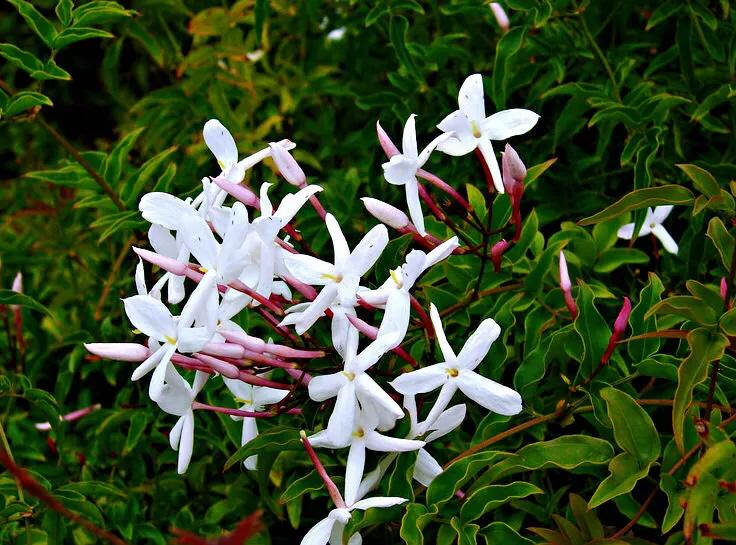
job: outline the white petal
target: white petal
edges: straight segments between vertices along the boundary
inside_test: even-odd
[[[426,444],[422,441],[389,437],[374,431],[370,431],[365,434],[366,447],[371,450],[383,452],[406,452],[419,449]]]
[[[174,451],[178,451],[179,444],[181,437],[184,421],[184,417],[180,417],[177,421],[175,425],[170,432],[169,437],[169,442],[171,447]]]
[[[331,237],[334,250],[334,260],[335,266],[339,269],[348,259],[350,255],[349,247],[340,227],[337,221],[331,213],[326,213],[325,222]]]
[[[652,218],[655,223],[662,223],[669,215],[674,207],[673,205],[667,205],[663,206],[659,206],[655,207],[652,213]]]
[[[139,295],[147,295],[148,292],[145,280],[145,273],[142,259],[140,257],[138,263],[136,266],[134,278],[135,280],[136,290]]]
[[[373,227],[363,238],[354,249],[350,256],[347,264],[345,270],[358,277],[363,276],[376,262],[388,243],[389,238],[387,228],[381,224]]]
[[[330,537],[334,525],[336,521],[332,518],[328,517],[319,522],[309,530],[302,540],[300,545],[326,545]]]
[[[424,449],[420,449],[418,452],[418,456],[415,464],[413,477],[419,482],[427,488],[431,482],[437,475],[441,474],[443,470],[439,463]]]
[[[183,240],[186,245],[202,266],[208,269],[215,267],[218,253],[218,245],[210,228],[204,219],[199,216],[192,216],[182,225],[181,232]]]
[[[393,334],[393,345],[387,348],[391,349],[399,345],[403,340],[406,334],[408,328],[410,317],[410,296],[405,290],[394,290],[388,297],[385,307],[385,311],[379,329],[377,339]]]
[[[148,393],[151,400],[158,402],[164,392],[165,386],[165,381],[171,357],[176,349],[175,345],[170,345],[166,344],[166,349],[160,361],[154,370],[150,379]],[[179,396],[179,393],[174,394]]]
[[[418,168],[417,160],[401,155],[393,155],[389,161],[382,164],[385,180],[392,185],[404,185],[415,176]]]
[[[514,390],[489,379],[472,371],[461,369],[456,381],[459,388],[464,394],[483,407],[499,414],[508,416],[518,414],[522,409],[522,403],[521,396]]]
[[[243,420],[243,427],[241,437],[241,446],[246,444],[258,436],[257,419],[255,418],[244,417]],[[255,470],[257,462],[257,454],[244,459],[244,467],[249,470]]]
[[[136,295],[123,300],[125,311],[128,318],[134,327],[146,335],[162,342],[167,341],[166,337],[176,338],[176,329],[173,318],[170,312],[164,304],[154,298],[147,295]]]
[[[271,216],[273,212],[273,206],[268,195],[268,191],[272,184],[270,183],[263,183],[260,187],[259,193],[261,216]]]
[[[386,508],[404,503],[409,500],[398,497],[374,497],[372,498],[367,498],[359,501],[350,506],[350,510],[366,510],[372,508]]]
[[[352,505],[356,500],[359,487],[364,472],[366,455],[365,450],[365,442],[362,440],[354,440],[350,446],[346,465],[345,478],[345,501],[347,505]]]
[[[389,332],[383,335],[379,335],[376,339],[363,349],[359,355],[352,359],[346,367],[350,370],[357,373],[363,373],[372,366],[386,353],[392,348],[397,345],[397,341],[398,335],[393,332]]]
[[[211,119],[204,124],[203,135],[206,144],[215,157],[222,168],[224,168],[238,162],[238,153],[236,144],[230,132],[216,119]]]
[[[149,241],[156,253],[172,258],[176,259],[179,252],[178,246],[175,239],[169,230],[157,224],[152,224],[148,231],[148,235]]]
[[[453,136],[441,142],[437,145],[437,149],[447,154],[455,156],[460,156],[465,155],[471,152],[477,147],[478,141],[473,132],[470,121],[466,115],[460,111],[455,111],[443,119],[437,126],[441,130],[446,133],[453,132]]]
[[[192,206],[188,204],[184,201],[170,194],[161,192],[146,193],[139,202],[139,209],[142,213],[143,217],[152,224],[156,224],[170,230],[178,230],[187,217],[196,213]]]
[[[467,369],[475,369],[489,351],[492,344],[498,337],[501,331],[500,327],[493,319],[485,319],[468,339],[457,357],[457,366]]]
[[[435,440],[443,436],[452,431],[461,425],[466,415],[466,408],[465,404],[458,404],[444,411],[432,424],[428,429],[434,430],[424,439],[428,443]]]
[[[485,118],[484,93],[483,82],[481,74],[471,74],[463,83],[460,89],[458,97],[459,108],[469,119],[474,120],[478,123],[482,122]]]
[[[201,279],[194,291],[190,294],[189,298],[183,308],[177,324],[177,329],[181,330],[190,326],[199,318],[206,315],[207,311],[213,308],[216,310],[218,302],[218,294],[216,286],[217,282],[217,274],[215,270],[209,270]],[[210,320],[215,320],[216,316],[209,316]],[[211,326],[214,327],[212,322]]]
[[[629,223],[624,225],[619,228],[617,234],[618,238],[621,238],[626,240],[630,240],[633,236],[635,224],[633,223]]]
[[[434,329],[436,338],[442,353],[446,361],[455,361],[456,356],[453,350],[447,341],[439,313],[435,305],[431,302],[430,307],[430,316]]]
[[[333,314],[331,325],[331,333],[333,346],[338,353],[343,359],[347,359],[347,355],[351,353],[352,347],[357,347],[359,340],[359,332],[350,322],[347,317],[348,314],[355,316],[355,309],[338,306],[332,308]]]
[[[676,255],[678,252],[678,245],[665,228],[660,224],[655,224],[655,227],[651,230],[652,234],[658,238],[666,250],[671,253]]]
[[[339,390],[334,409],[328,422],[327,433],[329,441],[334,445],[347,446],[354,430],[357,405],[357,401],[355,393],[355,387],[352,382],[348,382],[344,387]]]
[[[484,120],[481,126],[483,135],[493,140],[505,140],[514,136],[524,134],[531,130],[536,124],[540,116],[532,111],[524,109],[509,109],[494,114]]]
[[[184,420],[181,437],[179,443],[179,448],[178,465],[177,470],[179,474],[185,473],[191,460],[193,447],[194,419],[192,411],[189,411],[186,415],[182,417]]]
[[[289,194],[284,197],[274,215],[280,218],[285,224],[290,222],[301,208],[305,205],[309,198],[322,190],[321,186],[309,185],[300,190],[294,194]]]
[[[152,353],[138,366],[137,366],[132,375],[131,380],[136,381],[140,379],[157,366],[170,346],[169,344],[164,344]]]
[[[348,378],[342,371],[331,374],[316,376],[313,377],[308,386],[309,396],[313,401],[322,402],[337,395],[340,389],[349,382]]]
[[[454,134],[450,133],[445,133],[438,136],[429,143],[422,151],[419,156],[417,160],[417,167],[420,168],[427,162],[432,152],[442,143],[454,137]]]
[[[323,316],[326,309],[334,303],[338,290],[338,284],[330,283],[322,288],[320,292],[307,309],[302,312],[295,328],[296,332],[300,335],[309,329],[319,318]]]
[[[448,257],[454,250],[460,246],[457,236],[454,236],[433,249],[426,255],[426,263],[425,267],[429,267],[432,266]]]
[[[446,372],[446,366],[442,364],[436,364],[400,375],[390,383],[392,387],[400,393],[406,395],[414,395],[420,393],[426,393],[434,390],[440,387],[448,380],[448,376]]]
[[[347,545],[362,545],[362,537],[360,533],[354,533],[349,539],[347,543]]]
[[[426,234],[424,219],[419,197],[417,177],[413,177],[405,183],[405,194],[410,217],[418,232],[421,236],[425,236]]]
[[[505,188],[502,176],[497,159],[490,140],[485,137],[479,139],[478,144],[484,159],[490,171],[495,188],[500,193],[505,193]]]
[[[178,349],[183,353],[193,353],[203,348],[213,338],[213,330],[206,327],[195,327],[193,328],[186,328],[180,331],[178,339]]]
[[[284,399],[289,394],[289,390],[271,388],[256,386],[254,389],[254,403],[258,406],[265,406],[278,403]]]
[[[284,262],[290,274],[302,282],[311,285],[323,285],[334,282],[334,280],[337,276],[337,272],[334,265],[308,255],[300,254],[290,254],[284,257]]]
[[[411,114],[404,125],[402,140],[402,148],[403,154],[409,158],[416,158],[418,154],[417,145],[417,141],[415,123],[416,114]]]
[[[387,413],[392,415],[394,419],[403,417],[403,411],[397,403],[367,374],[361,374],[355,380],[357,392],[362,406],[369,405],[374,411],[378,411],[382,410]]]

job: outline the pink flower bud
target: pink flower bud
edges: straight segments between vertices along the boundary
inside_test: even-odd
[[[368,212],[379,221],[395,229],[402,229],[408,226],[410,221],[407,215],[396,207],[377,199],[367,197],[363,197],[362,200]]]
[[[128,362],[142,362],[149,356],[150,350],[145,345],[134,343],[85,343],[84,346],[90,353],[105,359]]]
[[[560,286],[562,290],[566,292],[571,290],[571,283],[568,271],[566,260],[563,251],[560,251],[559,258],[559,266]]]
[[[260,205],[259,200],[255,193],[251,189],[240,184],[236,184],[228,181],[223,177],[217,177],[212,179],[213,182],[233,197],[244,204],[258,209]]]
[[[510,24],[508,17],[503,8],[500,4],[496,2],[491,2],[490,7],[497,22],[501,30],[505,32],[509,30]]]
[[[14,278],[11,289],[14,292],[19,293],[23,293],[23,284],[22,273],[18,272]]]
[[[632,306],[630,301],[628,297],[624,297],[624,302],[622,307],[614,323],[613,334],[618,340],[625,331],[631,312]]]
[[[527,172],[526,167],[515,150],[507,143],[502,157],[503,177],[503,183],[507,193],[513,196],[520,188],[526,176]]]
[[[510,245],[505,239],[503,239],[493,245],[491,249],[491,260],[494,265],[495,272],[500,272],[502,259],[503,255]]]
[[[282,146],[278,144],[268,143],[271,150],[271,154],[274,161],[282,176],[290,183],[298,187],[303,187],[306,183],[306,177],[303,171],[291,154]]]
[[[101,408],[101,404],[95,404],[90,406],[80,409],[71,412],[60,417],[60,421],[72,421],[77,420],[91,413],[92,412]],[[48,421],[43,423],[38,423],[33,426],[40,431],[48,431],[51,429],[51,425]]]
[[[378,137],[379,143],[385,153],[389,158],[400,153],[399,149],[395,145],[388,135],[383,129],[380,124],[380,121],[376,121],[376,129]]]
[[[245,351],[244,347],[238,344],[230,343],[224,343],[212,342],[205,345],[200,351],[201,352],[213,356],[225,357],[230,358],[239,359],[244,357]]]
[[[729,288],[727,279],[722,276],[720,284],[720,295],[725,304],[727,309],[731,309],[731,305],[729,299]]]
[[[173,259],[142,248],[132,247],[133,251],[144,260],[158,266],[166,271],[178,276],[183,276],[187,274],[188,266],[186,264]]]

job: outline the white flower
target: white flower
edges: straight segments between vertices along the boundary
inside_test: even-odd
[[[422,211],[419,198],[417,172],[427,161],[431,153],[441,143],[452,137],[451,133],[441,135],[436,138],[419,153],[418,153],[415,125],[415,114],[411,114],[404,127],[402,143],[402,154],[393,155],[383,166],[385,180],[394,185],[404,185],[407,203],[411,219],[417,230],[423,237],[426,233]]]
[[[485,408],[503,415],[514,415],[522,410],[521,397],[517,392],[479,374],[474,371],[488,352],[492,344],[500,335],[500,327],[493,319],[484,320],[466,342],[459,354],[455,355],[445,336],[438,311],[432,303],[430,313],[437,340],[445,361],[414,371],[400,375],[390,383],[396,390],[405,395],[412,395],[429,392],[440,388],[439,396],[426,420],[431,424],[444,410],[458,388],[468,397]]]
[[[137,295],[123,300],[126,313],[131,323],[140,331],[162,345],[134,370],[132,380],[137,380],[155,368],[149,387],[149,395],[153,401],[157,401],[163,390],[167,364],[176,350],[183,352],[194,352],[200,349],[211,340],[212,334],[206,327],[192,327],[198,300],[191,296],[178,318],[173,317],[165,305],[149,295]]]
[[[336,300],[343,305],[352,306],[356,305],[356,295],[361,277],[372,267],[388,243],[388,233],[385,225],[378,225],[371,229],[351,252],[338,223],[332,214],[328,213],[324,219],[331,236],[334,250],[334,265],[308,255],[292,254],[285,256],[285,264],[290,273],[300,281],[310,285],[320,285],[324,286],[316,298],[299,314],[293,313],[289,315],[282,321],[281,325],[294,324],[298,334],[302,334],[311,327]]]
[[[374,497],[361,500],[342,508],[333,509],[328,515],[309,530],[302,540],[300,545],[339,545],[343,545],[343,533],[346,525],[351,518],[351,511],[358,510],[366,510],[372,508],[386,508],[405,503],[407,499],[396,497]],[[349,540],[347,545],[359,545],[363,542],[360,534],[355,533]]]
[[[309,395],[312,400],[322,402],[333,397],[338,396],[325,432],[320,432],[329,443],[339,448],[347,446],[355,427],[355,421],[358,404],[372,407],[380,421],[391,426],[396,419],[403,416],[403,409],[366,373],[395,343],[396,334],[380,336],[365,348],[360,354],[356,354],[356,346],[351,346],[345,360],[344,369],[336,373],[313,377],[309,384]]]
[[[662,224],[674,208],[670,205],[665,206],[658,206],[653,209],[648,207],[645,220],[637,236],[644,236],[650,234],[658,238],[666,250],[671,253],[676,255],[678,252],[678,245]],[[617,235],[618,237],[629,241],[633,236],[635,225],[634,223],[628,223],[619,228]]]
[[[525,109],[512,109],[500,111],[486,118],[482,76],[475,73],[466,79],[460,88],[458,100],[460,109],[450,114],[438,124],[438,128],[447,133],[451,132],[455,134],[438,145],[437,149],[450,155],[461,156],[479,148],[490,170],[495,187],[499,193],[505,193],[500,169],[490,140],[503,140],[526,133],[536,125],[540,115]]]
[[[409,324],[411,296],[409,292],[418,278],[422,274],[430,267],[449,256],[459,245],[457,237],[453,237],[427,253],[420,250],[413,250],[407,255],[405,264],[390,272],[389,279],[377,290],[360,291],[358,295],[370,305],[386,309],[378,332],[379,336],[392,332],[398,333],[395,347],[401,343],[405,336]]]
[[[345,481],[345,502],[349,505],[357,500],[365,465],[366,449],[381,452],[405,452],[419,449],[424,446],[425,442],[414,440],[389,437],[376,431],[380,424],[379,417],[370,404],[362,404],[362,409],[355,407],[352,425],[349,429],[348,444],[334,442],[328,430],[319,432],[310,438],[311,445],[333,448],[342,448],[348,445],[350,446],[346,468]]]
[[[167,362],[165,366],[165,383],[162,388],[160,396],[156,401],[160,408],[169,414],[180,416],[170,433],[169,438],[171,447],[178,452],[178,473],[183,474],[187,469],[191,459],[193,447],[194,419],[192,404],[196,396],[201,390],[210,376],[206,373],[196,371],[194,383],[191,387],[186,380],[176,371],[171,363]]]
[[[288,395],[289,391],[280,389],[251,385],[238,380],[230,379],[223,377],[223,380],[230,391],[236,398],[238,402],[243,404],[239,409],[251,412],[258,412],[263,411],[265,406],[281,402]],[[257,418],[249,417],[232,417],[235,419],[242,419],[243,425],[241,440],[241,446],[246,444],[258,436]],[[255,470],[257,462],[257,455],[253,455],[244,460],[245,469]]]
[[[337,41],[342,40],[346,32],[346,27],[340,27],[335,29],[334,29],[328,33],[326,37],[327,41]]]

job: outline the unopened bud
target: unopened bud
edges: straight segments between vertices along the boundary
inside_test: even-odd
[[[303,187],[306,183],[306,177],[303,171],[291,154],[287,151],[285,147],[277,143],[269,143],[272,157],[279,171],[286,181],[298,187]]]
[[[503,177],[503,182],[506,192],[513,196],[520,189],[527,174],[527,169],[516,151],[507,143],[502,157]]]
[[[627,326],[631,311],[632,308],[631,303],[628,297],[624,297],[624,302],[622,307],[614,323],[613,334],[619,338],[624,332]]]
[[[496,2],[491,2],[490,7],[497,22],[497,23],[502,31],[505,32],[509,30],[510,26],[509,18],[503,8],[500,4]]]
[[[18,293],[23,293],[23,284],[22,273],[18,272],[14,278],[11,288],[12,291]]]
[[[560,286],[563,291],[569,291],[571,288],[571,283],[570,279],[567,265],[563,250],[559,252],[559,266]]]
[[[136,343],[85,343],[84,346],[90,353],[105,359],[128,362],[142,362],[149,356],[150,350],[146,346]]]
[[[141,248],[133,247],[133,251],[144,260],[153,264],[177,276],[183,276],[187,274],[188,268],[187,264],[178,261],[169,257]]]
[[[491,251],[491,260],[494,265],[495,272],[499,272],[501,268],[501,264],[503,253],[510,247],[510,243],[503,239],[498,242],[492,246]]]
[[[389,158],[400,153],[398,149],[388,135],[381,126],[379,121],[376,121],[376,129],[379,143],[385,153]]]
[[[408,226],[410,221],[406,214],[392,205],[377,199],[366,197],[361,198],[368,212],[379,221],[395,229],[402,229]]]

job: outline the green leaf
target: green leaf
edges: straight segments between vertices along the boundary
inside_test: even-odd
[[[157,154],[146,162],[131,176],[126,181],[120,192],[121,198],[128,204],[132,206],[142,192],[150,182],[154,175],[163,164],[176,150],[178,146],[172,146]]]
[[[660,205],[690,205],[693,199],[692,193],[686,188],[682,186],[672,184],[662,186],[639,189],[629,193],[602,211],[578,222],[582,226],[595,224],[615,218],[625,213],[635,209]]]
[[[407,545],[423,545],[424,542],[422,530],[434,519],[438,512],[437,507],[433,505],[429,509],[421,504],[411,503],[407,505],[406,510],[401,522],[400,535]]]
[[[484,221],[488,214],[488,210],[485,198],[482,192],[475,186],[470,183],[466,184],[466,189],[469,203],[480,219]]]
[[[262,44],[264,26],[269,12],[269,0],[256,0],[254,12],[254,20],[255,22],[254,27],[256,38],[259,44]]]
[[[480,533],[485,539],[487,545],[496,545],[500,544],[507,545],[534,545],[534,542],[522,536],[505,522],[496,521],[481,529]]]
[[[664,291],[664,287],[658,276],[653,273],[649,273],[649,281],[640,292],[639,301],[633,308],[629,320],[632,336],[640,335],[658,330],[655,316],[644,317],[648,310],[660,301],[661,295]],[[630,356],[635,363],[643,361],[657,351],[660,345],[660,340],[655,338],[628,341],[627,350]]]
[[[705,328],[699,328],[690,332],[687,338],[690,349],[690,353],[678,368],[678,382],[675,394],[672,415],[672,423],[675,441],[680,451],[684,452],[684,429],[686,412],[693,398],[694,388],[705,379],[709,363],[722,357],[726,348],[729,344],[728,338],[724,335],[717,333]]]
[[[733,308],[721,316],[719,320],[719,326],[724,333],[729,336],[736,336],[736,308]]]
[[[98,481],[81,481],[79,482],[69,483],[59,488],[58,490],[67,490],[79,493],[94,499],[101,497],[115,497],[124,499],[128,497],[128,494],[111,484],[106,482]]]
[[[585,350],[583,361],[578,371],[578,378],[590,376],[593,370],[597,368],[606,350],[611,334],[607,323],[595,306],[594,302],[595,296],[591,287],[582,281],[578,280],[578,290],[576,301],[580,312],[574,323],[574,327],[582,339]]]
[[[240,461],[254,454],[270,452],[277,452],[295,450],[300,450],[302,446],[298,431],[294,429],[277,428],[259,434],[256,438],[239,448],[226,462],[224,466],[225,471]]]
[[[43,71],[44,66],[42,61],[32,54],[19,48],[13,44],[3,43],[0,46],[0,55],[17,66],[30,73]]]
[[[5,111],[5,115],[9,117],[22,113],[32,108],[45,105],[52,106],[53,104],[51,100],[46,96],[40,93],[29,91],[23,91],[16,94],[8,100]]]
[[[54,47],[57,49],[61,49],[79,41],[95,38],[113,38],[114,35],[104,30],[90,27],[80,27],[77,26],[68,28],[59,33],[54,42]]]
[[[135,411],[130,419],[130,424],[123,451],[123,455],[133,451],[142,438],[150,420],[148,413],[144,411]]]
[[[659,302],[649,309],[645,315],[645,320],[655,314],[682,316],[687,319],[702,325],[708,325],[715,324],[717,320],[716,312],[706,303],[702,299],[691,296],[673,296]]]
[[[324,489],[324,483],[316,470],[314,470],[292,482],[281,495],[280,500],[283,503],[287,503],[295,500],[304,494],[310,492],[322,490]]]
[[[713,217],[709,222],[707,230],[707,235],[711,240],[716,248],[721,258],[721,261],[726,271],[729,271],[732,265],[734,250],[736,245],[736,241],[733,236],[729,233],[722,221],[719,217]]]
[[[490,511],[514,499],[523,498],[535,494],[543,494],[545,491],[530,483],[520,481],[503,485],[488,485],[477,490],[467,497],[461,508],[460,515],[463,520],[467,522],[473,521],[481,517]]]
[[[720,191],[720,186],[713,176],[707,171],[693,164],[677,164],[676,166],[682,170],[691,180],[697,189],[706,196],[711,197],[719,195]]]
[[[524,184],[526,188],[527,188],[547,171],[557,160],[557,158],[552,158],[540,164],[538,164],[528,168],[526,177],[524,179]]]
[[[492,76],[492,95],[497,110],[502,110],[505,108],[506,98],[508,94],[508,82],[513,69],[510,61],[520,50],[526,34],[526,27],[522,26],[515,26],[502,36],[497,45]]]
[[[598,438],[582,435],[565,435],[551,440],[534,443],[523,447],[513,455],[495,464],[482,478],[482,482],[492,482],[504,477],[525,471],[532,471],[551,467],[555,467],[570,470],[589,465],[599,465],[607,463],[614,454],[613,449],[607,441]]]
[[[643,264],[649,262],[649,255],[640,250],[633,248],[610,248],[603,251],[598,258],[594,266],[594,271],[598,273],[607,273],[617,269],[622,265],[633,264]]]
[[[7,289],[0,289],[0,304],[5,305],[16,305],[29,308],[46,314],[51,316],[50,310],[46,307],[38,302],[30,296]]]
[[[683,5],[677,0],[669,0],[662,4],[650,15],[645,28],[646,32],[650,30],[660,23],[673,16],[681,12]]]
[[[137,13],[133,10],[127,10],[117,2],[109,1],[94,0],[76,8],[73,13],[73,20],[74,26],[90,26],[103,23],[107,23],[116,21],[122,18],[129,17]]]
[[[488,465],[504,455],[503,454],[491,451],[486,451],[477,453],[459,460],[448,467],[439,475],[433,479],[428,488],[426,493],[427,501],[427,505],[440,505],[445,503],[453,497],[457,490],[461,488],[479,469]]]
[[[141,127],[132,131],[123,137],[113,148],[105,159],[103,166],[103,177],[111,186],[115,187],[120,179],[123,167],[127,162],[129,153],[138,137],[145,128]]]
[[[54,41],[57,35],[57,31],[54,27],[31,3],[24,0],[7,0],[14,5],[20,14],[35,33],[38,34],[48,47],[53,49],[54,45]]]
[[[390,40],[401,66],[407,70],[418,82],[423,82],[424,78],[414,62],[409,51],[406,46],[409,23],[405,17],[401,16],[392,17],[389,27]]]
[[[68,26],[72,20],[73,0],[59,0],[55,8],[55,12],[59,20],[64,26]]]
[[[667,496],[668,502],[668,506],[661,524],[662,532],[667,533],[675,526],[682,516],[684,509],[681,504],[678,491],[679,481],[674,477],[665,473],[661,475],[659,487]]]

